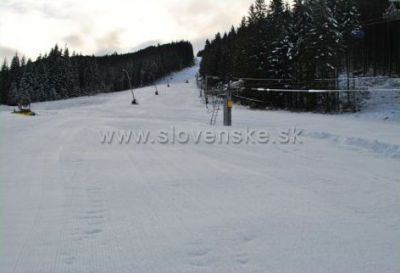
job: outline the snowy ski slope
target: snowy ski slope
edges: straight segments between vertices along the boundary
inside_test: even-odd
[[[303,145],[226,145],[190,144],[104,145],[100,143],[99,130],[166,130],[172,126],[188,130],[208,129],[209,115],[198,97],[194,78],[197,66],[175,74],[169,89],[164,82],[159,84],[160,96],[154,96],[153,86],[135,91],[141,106],[130,106],[130,91],[61,101],[33,104],[38,117],[30,118],[10,114],[11,107],[0,107],[0,269],[2,273],[48,273],[81,272],[106,273],[253,272],[296,273],[331,272],[335,273],[400,272],[400,123],[357,117],[353,115],[326,115],[299,113],[253,111],[238,107],[233,112],[234,129],[266,129],[272,132],[294,127],[304,129]]]

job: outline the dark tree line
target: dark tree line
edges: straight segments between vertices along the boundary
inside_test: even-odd
[[[382,15],[389,4],[389,0],[376,1],[378,0],[370,1],[357,0],[359,3],[363,25],[366,35],[362,42],[355,47],[356,61],[355,68],[364,73],[375,75],[379,74],[386,75],[400,74],[400,19],[392,20],[389,18],[382,19]],[[399,3],[396,7],[400,7]]]
[[[75,53],[71,55],[68,49],[60,49],[57,45],[46,55],[37,57],[36,61],[27,60],[16,55],[8,65],[5,60],[0,71],[0,103],[11,105],[16,105],[20,99],[27,98],[34,102],[63,99],[100,93],[125,90],[129,88],[129,84],[123,70],[127,70],[131,77],[132,85],[136,87],[146,85],[170,73],[192,65],[194,61],[193,50],[191,43],[183,41],[164,45],[152,46],[134,53],[120,55],[116,54],[101,57],[77,55]]]
[[[252,85],[267,85],[271,88],[284,89],[338,89],[337,81],[319,81],[315,79],[337,78],[340,73],[346,72],[349,74],[358,71],[367,72],[365,68],[364,55],[360,55],[366,45],[363,41],[367,29],[363,24],[364,20],[370,22],[381,18],[384,11],[388,6],[387,0],[295,0],[291,7],[282,0],[272,0],[268,7],[263,0],[256,0],[254,4],[250,7],[248,16],[244,18],[237,29],[233,28],[222,36],[219,32],[212,41],[207,40],[204,50],[198,53],[202,58],[200,72],[201,76],[210,75],[217,76],[226,81],[235,78],[253,78],[286,79],[281,82],[263,82],[251,81]],[[339,99],[337,94],[278,93],[260,94],[247,89],[244,95],[262,100],[268,100],[269,104],[275,107],[308,110],[314,110],[323,108],[323,111],[332,111]]]
[[[213,41],[208,41],[202,54],[201,74],[217,75],[223,78],[235,76],[240,77],[269,78],[285,78],[310,79],[332,77],[336,76],[336,70],[340,63],[340,56],[344,56],[346,49],[350,45],[354,31],[360,30],[359,14],[355,0],[310,0],[304,1],[296,0],[294,6],[290,7],[281,0],[272,0],[268,8],[264,0],[257,0],[250,8],[248,17],[244,18],[236,31],[233,27],[230,32],[223,35],[217,34]]]
[[[385,9],[387,9],[389,5],[389,0],[367,0],[369,1],[361,0],[356,0],[357,5],[358,5],[361,16],[361,20],[364,22],[368,22],[376,20],[381,18],[383,13],[384,13]]]

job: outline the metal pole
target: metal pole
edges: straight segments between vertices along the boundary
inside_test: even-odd
[[[205,96],[209,95],[208,94],[208,75],[204,76],[206,77],[205,80]]]
[[[158,89],[157,84],[154,84],[155,90],[155,95],[159,95],[159,93]]]
[[[127,70],[123,69],[123,73],[124,71],[126,75],[129,83],[130,90],[132,94],[133,99],[132,103],[135,104],[137,103],[134,93],[131,83],[131,79],[129,74]]]
[[[228,81],[228,84],[225,98],[224,105],[224,126],[232,126],[232,108],[233,106],[232,97],[230,85],[230,81]]]

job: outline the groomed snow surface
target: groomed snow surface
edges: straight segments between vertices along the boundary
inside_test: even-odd
[[[370,112],[363,114],[328,115],[277,111],[254,111],[239,107],[233,110],[233,129],[264,129],[272,132],[295,127],[304,130],[301,145],[261,144],[254,145],[156,144],[102,145],[99,136],[101,130],[159,130],[174,127],[189,130],[209,129],[210,116],[200,99],[194,78],[197,66],[174,75],[169,89],[164,82],[159,83],[160,96],[154,96],[154,86],[135,90],[140,106],[130,106],[131,96],[130,91],[61,101],[34,104],[33,108],[39,115],[35,117],[26,117],[10,114],[12,108],[0,106],[0,273],[58,273],[62,272],[125,273],[247,272],[300,273],[326,272],[379,273],[400,272],[400,122],[396,119],[384,119]],[[219,125],[214,130],[223,130]]]

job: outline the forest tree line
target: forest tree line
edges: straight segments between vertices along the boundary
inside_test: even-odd
[[[170,73],[192,65],[194,61],[193,49],[190,42],[182,41],[156,46],[152,46],[134,53],[109,55],[100,57],[79,55],[74,53],[70,54],[68,48],[62,49],[56,46],[47,54],[39,57],[34,61],[15,55],[9,66],[5,60],[0,71],[0,104],[16,105],[23,98],[27,98],[33,102],[56,100],[89,95],[105,92],[111,92],[129,89],[129,83],[123,70],[127,70],[131,78],[132,85],[136,87],[149,84]]]
[[[212,41],[207,40],[204,50],[199,53],[202,58],[200,73],[203,77],[207,75],[217,76],[225,82],[233,78],[278,79],[285,79],[285,82],[260,82],[254,81],[250,84],[267,84],[271,88],[294,89],[333,89],[338,88],[336,80],[326,81],[317,81],[317,79],[336,79],[340,73],[347,72],[349,76],[368,72],[374,61],[363,48],[370,45],[365,43],[365,36],[371,37],[363,23],[375,22],[382,18],[382,14],[389,5],[388,0],[295,0],[292,6],[282,0],[271,0],[268,6],[264,0],[256,0],[254,4],[250,6],[248,16],[243,18],[238,28],[232,27],[229,32],[222,34],[218,33]],[[339,99],[337,94],[275,93],[267,94],[261,94],[247,90],[245,95],[250,98],[267,99],[269,104],[275,107],[305,110],[315,110],[323,107],[325,111],[331,111],[337,104]],[[346,102],[350,104],[350,97]]]

